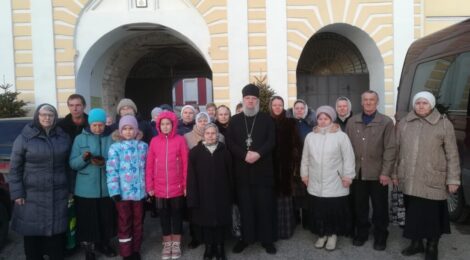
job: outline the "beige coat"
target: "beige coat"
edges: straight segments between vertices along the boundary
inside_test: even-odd
[[[396,155],[394,123],[388,116],[382,114],[377,111],[373,120],[367,125],[364,124],[362,118],[362,113],[354,116],[349,119],[346,128],[346,132],[350,139],[355,153],[356,178],[359,178],[359,170],[361,170],[360,180],[378,180],[380,175],[389,176],[393,173],[393,169]]]
[[[200,131],[195,124],[193,127],[193,130],[190,132],[185,134],[184,137],[189,148],[190,149],[191,149],[197,145],[199,141],[203,140],[203,131]],[[225,140],[223,135],[219,133],[218,136],[218,141],[224,143],[225,143]]]
[[[434,109],[432,113],[425,118],[421,118],[416,115],[414,111],[410,112],[398,125],[397,132],[398,155],[397,160],[396,173],[392,178],[398,178],[401,189],[405,194],[433,200],[445,200],[447,196],[446,184],[460,184],[460,170],[459,157],[453,125],[447,118]]]

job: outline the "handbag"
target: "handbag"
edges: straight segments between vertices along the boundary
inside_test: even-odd
[[[67,211],[68,219],[68,224],[66,232],[66,249],[70,250],[75,248],[77,246],[76,237],[76,215],[74,203],[74,199],[70,198],[68,201],[68,207]]]
[[[400,226],[404,226],[405,224],[405,220],[406,214],[405,210],[404,197],[403,192],[400,191],[398,186],[394,184],[391,193],[391,197],[390,218],[390,222],[394,225]]]

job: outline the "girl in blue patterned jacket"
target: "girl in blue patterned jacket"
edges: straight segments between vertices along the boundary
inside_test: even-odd
[[[118,224],[119,251],[123,259],[140,259],[140,249],[142,240],[143,200],[146,194],[145,185],[145,165],[148,146],[145,142],[138,140],[143,136],[139,130],[137,121],[134,116],[127,115],[122,117],[119,122],[119,129],[113,133],[113,137],[117,142],[111,145],[108,153],[107,168],[107,183],[110,196],[116,203],[116,207],[119,215]]]

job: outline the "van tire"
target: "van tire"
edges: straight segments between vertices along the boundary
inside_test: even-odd
[[[9,226],[9,215],[7,209],[4,205],[0,203],[0,248],[4,248],[3,247],[6,243],[8,238]]]
[[[449,213],[449,217],[452,222],[461,223],[466,222],[470,214],[470,209],[466,207],[463,191],[463,190],[460,186],[458,190],[456,193],[449,195],[448,199],[447,200]]]

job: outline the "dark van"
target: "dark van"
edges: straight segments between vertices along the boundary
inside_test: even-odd
[[[465,221],[470,213],[470,100],[470,19],[452,26],[415,41],[410,47],[406,56],[399,85],[395,119],[398,121],[412,109],[411,99],[417,92],[425,90],[432,92],[436,97],[436,107],[442,113],[446,114],[453,123],[455,129],[460,156],[462,175],[462,185],[458,192],[448,199],[450,216],[453,221]]]

